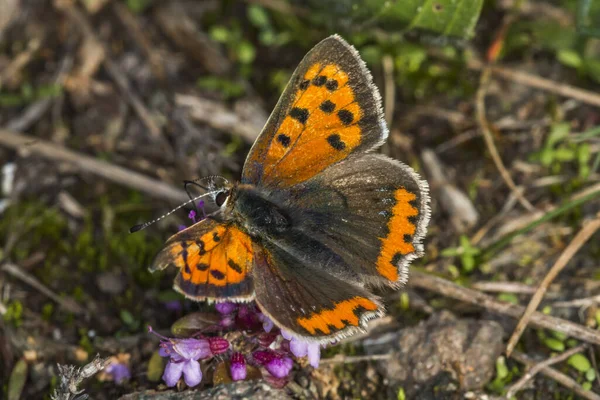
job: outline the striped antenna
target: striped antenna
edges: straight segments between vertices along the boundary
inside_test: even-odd
[[[144,229],[162,219],[166,217],[185,206],[189,204],[194,202],[199,199],[206,196],[210,195],[212,196],[220,190],[215,190],[217,191],[212,191],[198,196],[184,203],[173,209],[167,213],[151,221],[136,225],[130,228],[130,233],[137,232]]]

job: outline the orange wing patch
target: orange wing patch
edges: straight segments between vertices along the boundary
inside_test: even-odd
[[[312,335],[316,335],[318,330],[327,335],[331,333],[331,326],[335,327],[336,330],[340,330],[349,326],[358,326],[360,322],[359,316],[361,311],[374,311],[378,309],[377,304],[365,297],[356,297],[336,303],[333,309],[324,310],[314,314],[307,318],[302,317],[297,319],[298,324],[304,328],[308,332]]]
[[[419,213],[418,209],[410,203],[416,199],[416,195],[402,188],[395,191],[394,195],[396,203],[392,210],[392,215],[387,225],[389,233],[387,237],[381,239],[382,244],[380,253],[377,262],[377,269],[380,274],[391,281],[397,281],[399,276],[398,267],[398,263],[401,257],[415,251],[412,241],[413,236],[416,230],[416,225],[412,222]]]
[[[175,265],[181,268],[181,273],[184,281],[189,281],[195,285],[207,284],[221,287],[230,284],[234,284],[242,282],[251,268],[253,259],[252,245],[250,237],[235,227],[228,227],[219,226],[195,240],[189,240],[181,243],[171,249],[172,254],[176,257]]]
[[[356,99],[352,87],[348,84],[349,76],[335,64],[322,65],[317,63],[311,66],[303,77],[294,96],[294,101],[275,135],[274,139],[270,145],[264,161],[264,176],[277,181],[284,186],[296,184],[314,176],[328,166],[345,158],[360,144],[362,131],[358,123],[364,114]]]

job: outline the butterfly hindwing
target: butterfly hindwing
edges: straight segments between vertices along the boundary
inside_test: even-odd
[[[152,269],[163,269],[172,264],[179,269],[179,273],[175,280],[175,289],[189,298],[196,300],[250,300],[253,295],[252,279],[250,275],[253,263],[253,251],[250,237],[232,224],[224,224],[216,221],[209,217],[182,231],[170,238],[163,249],[156,257]]]
[[[363,331],[367,320],[381,315],[384,311],[377,298],[358,286],[350,284],[328,274],[317,266],[298,258],[275,246],[255,250],[255,263],[254,278],[256,293],[255,299],[262,311],[270,317],[279,327],[291,332],[293,336],[312,341],[327,341],[344,337],[358,331]]]
[[[284,196],[290,199],[288,206],[292,213],[299,215],[297,228],[343,259],[352,271],[337,271],[330,268],[329,272],[347,276],[360,275],[359,281],[366,283],[404,283],[407,278],[407,267],[410,261],[422,254],[422,242],[430,215],[428,185],[408,166],[382,155],[368,154],[344,161],[329,168],[323,173],[291,189]]]
[[[334,35],[317,44],[304,58],[294,73],[262,132],[248,155],[244,168],[242,183],[259,184],[265,187],[278,188],[289,187],[315,176],[329,166],[344,159],[354,153],[367,151],[382,144],[387,135],[387,128],[383,119],[380,96],[369,72],[355,49],[338,36]]]

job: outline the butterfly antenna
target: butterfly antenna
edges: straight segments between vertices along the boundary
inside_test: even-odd
[[[178,206],[167,213],[151,221],[136,225],[130,228],[130,233],[138,232],[138,231],[142,230],[164,218],[170,215],[176,211],[187,205],[196,201],[199,199],[208,195],[212,195],[216,193],[216,191],[212,191],[214,192],[209,192],[198,196]]]

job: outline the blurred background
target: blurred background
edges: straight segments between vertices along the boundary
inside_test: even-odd
[[[157,340],[146,333],[148,324],[166,332],[179,317],[202,306],[185,301],[171,289],[175,270],[150,274],[146,267],[167,238],[188,221],[185,209],[141,232],[129,234],[130,226],[161,215],[187,198],[181,181],[216,174],[238,180],[246,155],[299,61],[314,44],[336,32],[356,47],[368,65],[381,92],[391,137],[381,151],[413,166],[431,183],[433,211],[424,257],[415,264],[409,286],[400,292],[383,292],[390,315],[378,321],[370,333],[327,350],[320,369],[299,369],[285,391],[271,391],[263,398],[465,398],[517,396],[526,399],[600,398],[597,364],[600,316],[600,236],[597,232],[600,207],[600,4],[597,0],[516,1],[512,0],[303,1],[297,0],[196,1],[186,0],[0,0],[0,398],[48,398],[58,383],[56,363],[84,366],[98,353],[126,367],[129,377],[101,372],[81,385],[94,399],[138,398],[146,390],[161,388],[162,360],[156,354]],[[511,333],[540,282],[547,282],[545,295],[511,355],[504,353]],[[527,369],[543,360],[564,355],[554,366],[523,380]],[[213,395],[212,381],[205,379],[194,399]],[[160,399],[164,395],[146,393],[144,398]]]

